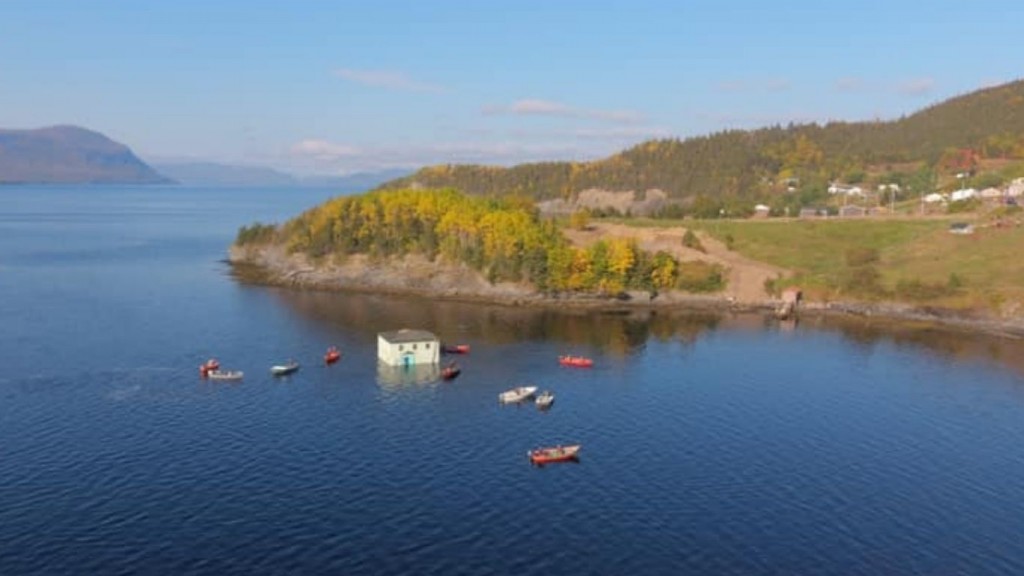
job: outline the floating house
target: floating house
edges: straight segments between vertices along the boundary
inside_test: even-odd
[[[436,335],[424,330],[406,329],[402,329],[395,331],[383,332],[378,334],[378,359],[385,364],[393,366],[407,366],[431,364],[439,364],[440,350],[440,342]]]

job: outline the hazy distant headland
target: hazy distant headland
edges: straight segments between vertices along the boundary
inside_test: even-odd
[[[263,166],[246,165],[199,161],[187,161],[175,162],[153,162],[157,170],[183,185],[215,187],[306,187],[333,188],[339,190],[366,190],[393,179],[402,177],[411,172],[406,169],[394,169],[375,172],[356,173],[341,176],[327,175],[300,176]]]
[[[0,184],[168,184],[173,182],[137,157],[128,147],[94,131],[75,126],[54,126],[29,130],[0,129]]]

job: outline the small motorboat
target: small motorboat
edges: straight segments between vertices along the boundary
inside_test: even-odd
[[[516,403],[521,402],[532,396],[536,392],[537,388],[536,386],[521,386],[501,393],[498,397],[500,403]]]
[[[220,365],[218,361],[214,358],[210,358],[204,363],[199,366],[200,376],[206,377],[211,372],[219,369]]]
[[[470,350],[470,346],[467,344],[460,344],[458,345],[447,345],[443,346],[442,351],[446,354],[469,354]]]
[[[440,375],[443,380],[451,380],[457,377],[461,372],[461,368],[457,364],[453,362],[443,368]]]
[[[564,355],[559,357],[559,363],[564,366],[581,367],[593,367],[593,360],[587,357],[579,356]]]
[[[573,461],[577,460],[581,445],[560,446],[539,448],[527,452],[532,463],[538,465],[558,462]]]
[[[555,397],[553,393],[549,391],[544,391],[535,398],[535,404],[540,408],[544,409],[548,408],[554,403]]]
[[[239,381],[243,379],[244,375],[243,371],[232,371],[212,370],[207,373],[207,377],[212,380],[231,381]]]
[[[327,351],[324,356],[324,360],[327,365],[332,364],[338,361],[341,357],[341,352],[335,346],[331,346]]]
[[[299,363],[293,360],[283,365],[275,365],[271,367],[271,374],[275,376],[282,376],[291,374],[299,370]]]

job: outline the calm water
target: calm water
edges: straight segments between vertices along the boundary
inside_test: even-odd
[[[1024,565],[1024,349],[1019,343],[931,331],[818,321],[783,327],[755,317],[624,314],[581,315],[359,295],[300,293],[239,285],[220,261],[239,224],[282,220],[327,198],[326,191],[0,187],[0,457],[0,575],[24,574],[1022,574]],[[450,341],[473,345],[460,378],[447,384],[430,381],[430,375],[377,373],[375,333],[405,326],[429,329]],[[555,391],[558,400],[549,412],[497,405],[498,392],[527,381]],[[534,468],[524,454],[537,444],[582,441],[580,463]],[[247,374],[242,384],[203,382],[195,367],[209,355]],[[591,371],[558,367],[555,356],[571,352],[595,357]],[[293,356],[304,364],[298,375],[274,381],[267,368]],[[342,362],[326,368],[318,360],[330,343],[343,347]]]

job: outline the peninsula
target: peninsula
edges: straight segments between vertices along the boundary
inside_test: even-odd
[[[587,163],[542,163],[511,167],[433,166],[359,196],[335,199],[277,227],[256,224],[242,229],[230,253],[237,270],[258,281],[307,287],[418,293],[433,296],[561,306],[704,306],[776,309],[784,292],[798,289],[803,298],[801,309],[931,320],[1024,335],[1024,264],[1018,249],[1024,241],[1024,80],[949,99],[902,119],[886,122],[816,124],[730,132],[683,140],[649,141],[612,157]]]

